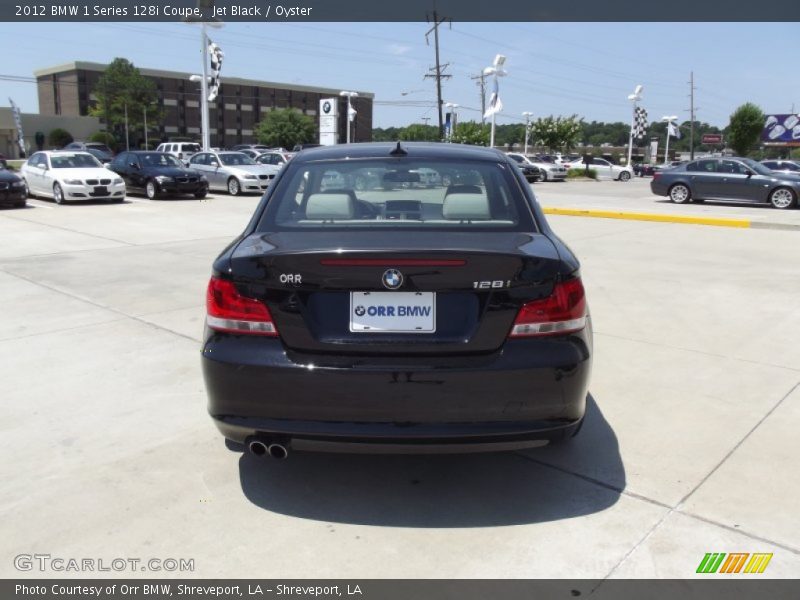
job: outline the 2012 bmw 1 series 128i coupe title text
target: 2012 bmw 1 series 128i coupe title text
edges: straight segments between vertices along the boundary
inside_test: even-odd
[[[302,151],[285,167],[264,196],[245,230],[216,259],[207,293],[207,319],[201,357],[211,416],[225,437],[245,444],[253,454],[285,457],[289,450],[396,452],[455,452],[516,449],[565,440],[578,432],[584,416],[592,353],[591,321],[576,257],[549,227],[527,183],[515,164],[498,151],[452,144],[373,144],[339,145]],[[419,175],[435,171],[435,186]]]

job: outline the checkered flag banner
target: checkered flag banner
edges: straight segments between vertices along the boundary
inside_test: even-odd
[[[635,112],[635,120],[633,132],[633,137],[636,139],[642,139],[646,136],[647,122],[647,111],[640,107],[636,107]]]
[[[14,102],[10,97],[9,102],[12,109],[13,117],[14,121],[17,131],[18,137],[17,141],[22,155],[26,153],[22,123],[21,118],[21,113],[18,106]]]
[[[220,47],[209,39],[208,51],[210,55],[210,62],[211,70],[209,86],[208,99],[209,102],[215,100],[218,94],[220,83],[220,73],[223,60],[224,54]]]

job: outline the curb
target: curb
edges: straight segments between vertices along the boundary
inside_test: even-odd
[[[543,207],[544,214],[571,216],[602,218],[670,223],[689,224],[737,228],[751,228],[800,229],[800,225],[787,225],[758,222],[754,223],[747,219],[704,217],[631,212],[588,209],[580,209]]]

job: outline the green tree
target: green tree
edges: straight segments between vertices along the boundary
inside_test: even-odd
[[[760,134],[763,128],[765,116],[762,110],[757,105],[748,102],[738,107],[734,113],[730,116],[730,123],[728,127],[728,142],[731,148],[740,156],[746,156],[753,148],[757,142]]]
[[[74,141],[73,137],[67,130],[60,128],[55,128],[49,132],[48,141],[50,146],[54,148],[59,149]]]
[[[113,135],[107,132],[103,131],[99,131],[94,133],[89,136],[88,141],[106,144],[111,150],[116,151],[117,147],[117,142]]]
[[[406,141],[439,141],[438,127],[422,124],[413,124],[399,131],[399,139]]]
[[[256,125],[255,133],[259,143],[274,147],[292,148],[297,144],[310,143],[316,140],[316,129],[314,119],[294,109],[281,109],[268,112],[264,119]]]
[[[123,58],[115,58],[100,77],[92,91],[96,99],[95,104],[89,109],[89,114],[105,121],[106,130],[114,134],[117,139],[123,139],[125,134],[125,116],[127,110],[128,133],[143,131],[145,112],[150,123],[158,122],[163,116],[163,112],[158,105],[158,93],[154,82],[143,76],[131,62]]]
[[[539,118],[531,124],[531,135],[535,143],[545,146],[551,151],[570,150],[578,144],[583,133],[583,126],[582,121],[576,114],[569,117],[555,117],[551,116]]]
[[[490,140],[490,125],[471,121],[458,123],[452,139],[453,143],[459,143],[463,144],[487,146]]]

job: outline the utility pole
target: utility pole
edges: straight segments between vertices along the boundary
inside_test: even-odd
[[[437,12],[434,8],[433,15],[433,27],[425,33],[426,42],[429,46],[429,40],[428,36],[432,32],[434,33],[435,53],[436,66],[428,70],[433,73],[426,74],[423,78],[428,79],[432,78],[436,79],[438,116],[439,138],[442,139],[444,132],[442,104],[443,106],[441,83],[441,79],[448,79],[452,76],[443,74],[443,70],[447,68],[450,64],[441,65],[440,61],[439,42],[438,29],[440,24],[449,20],[443,17],[439,17]]]
[[[476,85],[480,88],[481,110],[481,120],[482,124],[485,124],[485,119],[484,114],[486,111],[485,78],[486,77],[483,73],[479,73],[481,74],[475,76],[471,76],[469,79],[476,80]]]
[[[694,136],[695,116],[694,95],[695,89],[693,75],[693,70],[690,74],[690,144],[690,159],[694,161]]]

